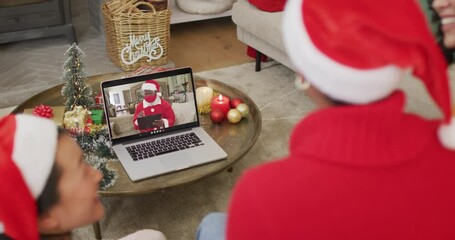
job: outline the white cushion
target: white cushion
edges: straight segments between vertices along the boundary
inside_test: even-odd
[[[175,116],[175,121],[174,125],[191,122],[195,120],[196,118],[196,112],[194,106],[194,102],[192,101],[188,101],[190,102],[180,103],[173,103],[172,106]]]
[[[120,239],[121,240],[166,240],[166,238],[162,232],[156,230],[148,229],[143,229],[145,230],[140,230],[126,236]]]
[[[214,14],[223,12],[227,10],[231,9],[234,2],[234,0],[176,0],[177,5],[182,11],[193,14]]]
[[[284,52],[285,50],[281,32],[282,20],[282,12],[270,12],[262,11],[252,5],[246,0],[240,0],[235,3],[232,12],[232,19],[234,23],[249,32],[253,35],[260,39]]]

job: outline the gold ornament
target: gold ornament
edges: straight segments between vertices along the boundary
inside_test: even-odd
[[[247,117],[249,113],[249,109],[248,105],[244,104],[246,103],[241,103],[239,104],[238,104],[236,108],[242,115],[242,117]]]
[[[241,120],[242,116],[241,112],[239,110],[235,109],[230,109],[227,114],[227,117],[230,123],[237,123]]]
[[[203,106],[199,108],[198,109],[200,114],[206,114],[211,112],[210,104],[207,104]]]
[[[96,124],[90,124],[89,126],[88,124],[89,132],[92,134],[102,131],[105,129],[107,129],[107,125],[105,124],[100,125]]]
[[[81,106],[76,106],[73,110],[65,112],[64,115],[63,124],[66,130],[67,129],[84,129],[88,116],[88,110],[84,108]]]

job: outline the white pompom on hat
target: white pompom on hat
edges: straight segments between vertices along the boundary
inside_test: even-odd
[[[160,91],[160,86],[158,82],[154,80],[147,80],[144,84],[143,82],[141,89],[144,90],[148,90],[157,91],[157,96],[159,97],[163,96],[162,95]]]
[[[442,144],[449,149],[455,149],[455,120],[451,108],[447,66],[441,51],[429,29],[424,16],[415,0],[393,0],[371,1],[345,0],[288,0],[283,17],[283,38],[285,47],[295,69],[317,88],[330,97],[337,100],[355,104],[367,104],[385,98],[396,90],[404,72],[409,69],[423,82],[432,97],[441,109],[444,115],[444,119],[438,134]]]
[[[54,163],[56,154],[58,133],[57,128],[53,121],[38,117],[27,115],[10,115],[0,119],[0,212],[0,230],[9,237],[13,239],[38,239],[38,231],[36,199],[40,196],[44,188]]]

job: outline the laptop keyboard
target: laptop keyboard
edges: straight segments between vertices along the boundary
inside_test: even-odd
[[[204,145],[204,144],[195,133],[187,133],[180,135],[170,137],[161,139],[126,147],[127,150],[134,161],[140,160],[168,153],[195,147]]]

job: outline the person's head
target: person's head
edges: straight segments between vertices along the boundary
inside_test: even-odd
[[[443,42],[444,46],[450,49],[455,49],[455,0],[432,0],[432,6],[438,15],[441,21],[441,30],[443,34]]]
[[[296,72],[309,82],[319,96],[339,102],[350,104],[369,104],[386,98],[396,91],[403,76],[407,71],[412,71],[414,75],[422,80],[430,94],[439,106],[444,114],[444,123],[450,123],[452,114],[448,82],[447,65],[435,39],[430,31],[423,13],[415,0],[390,0],[376,1],[340,0],[288,0],[283,16],[283,39],[286,50]],[[452,120],[452,126],[448,128],[445,125],[439,133],[445,146],[455,149],[455,120]]]
[[[296,76],[295,81],[295,85],[297,89],[304,91],[307,96],[309,96],[318,109],[321,109],[336,106],[340,106],[349,105],[349,104],[341,101],[335,100],[329,97],[323,93],[313,86],[312,86],[310,82],[305,80],[301,75],[297,73]]]
[[[146,82],[142,84],[141,90],[143,91],[144,99],[145,101],[150,102],[150,103],[155,101],[157,97],[160,97],[160,86],[158,82],[154,80],[147,80]]]
[[[68,232],[75,228],[92,223],[104,216],[104,209],[97,196],[98,184],[102,177],[100,173],[82,161],[82,151],[76,142],[62,131],[58,131],[56,126],[51,120],[25,115],[10,115],[0,120],[0,180],[1,184],[0,191],[0,231],[14,239],[38,239],[38,234],[58,234]]]

